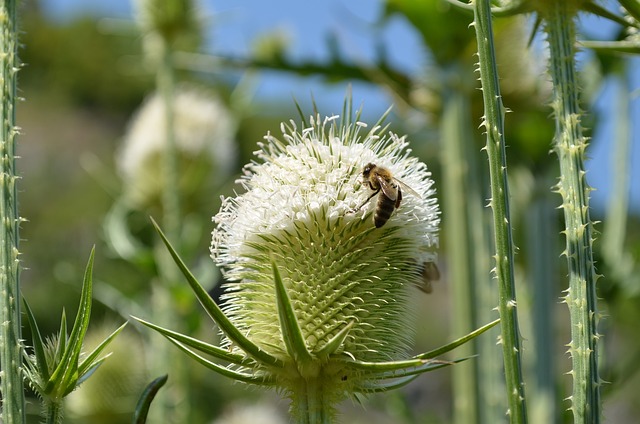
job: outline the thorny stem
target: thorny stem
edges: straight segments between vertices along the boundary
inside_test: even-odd
[[[17,53],[17,21],[15,0],[3,0],[0,11],[0,58],[2,89],[2,99],[0,103],[2,132],[0,142],[0,267],[0,296],[2,304],[0,308],[0,357],[2,409],[2,422],[16,424],[25,423],[25,402],[23,384],[23,376],[21,371],[22,355],[19,273],[18,248],[19,232],[19,219],[17,207],[17,200],[15,162],[15,147],[18,130],[15,111],[16,99],[16,79],[19,68]]]
[[[501,337],[510,419],[511,423],[527,423],[527,418],[521,357],[521,344],[518,323],[513,264],[513,243],[510,223],[509,198],[506,169],[506,155],[504,137],[504,108],[501,101],[493,40],[490,5],[489,0],[476,0],[474,4],[474,19],[478,48],[480,78],[482,85],[485,115],[483,124],[486,130],[491,184],[491,203],[493,214],[496,250],[496,271],[499,287],[499,303],[498,308],[501,319]]]
[[[62,401],[57,402],[45,401],[46,424],[61,424],[63,415],[63,406]]]
[[[587,145],[580,122],[581,112],[579,105],[579,83],[575,65],[575,29],[574,14],[564,1],[554,1],[546,19],[546,28],[550,50],[550,69],[554,90],[553,106],[556,118],[555,150],[559,157],[561,177],[557,189],[562,196],[566,230],[566,255],[570,275],[569,286],[565,300],[570,312],[572,339],[568,347],[572,359],[573,391],[571,399],[575,423],[600,423],[600,384],[597,361],[597,317],[595,284],[597,276],[594,268],[592,246],[592,223],[589,216],[588,195],[589,189],[585,180],[584,155]]]

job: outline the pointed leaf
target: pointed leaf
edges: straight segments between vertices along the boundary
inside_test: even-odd
[[[274,384],[273,379],[269,376],[259,376],[243,373],[224,367],[203,357],[185,346],[179,342],[170,337],[165,337],[171,342],[193,359],[213,371],[217,372],[217,373],[235,380],[251,384],[262,385],[267,385],[269,386]]]
[[[579,43],[585,47],[589,48],[593,50],[605,53],[615,53],[640,54],[640,46],[637,42],[631,41],[583,41]]]
[[[431,359],[441,355],[454,349],[474,338],[490,329],[499,323],[501,319],[497,319],[460,338],[446,345],[428,352],[418,355],[414,356],[414,358],[419,359]]]
[[[48,381],[50,376],[50,371],[46,359],[44,344],[37,322],[34,315],[25,298],[23,296],[23,301],[25,308],[27,319],[32,333],[34,354],[36,359],[37,367],[40,377],[42,381]]]
[[[387,391],[392,390],[403,387],[411,382],[416,379],[420,375],[412,375],[410,376],[403,377],[393,381],[385,381],[379,382],[359,385],[355,387],[356,392],[357,391],[369,393],[375,393]]]
[[[640,22],[640,2],[637,1],[639,0],[619,0],[619,2],[624,8],[636,21]]]
[[[637,27],[637,23],[627,21],[623,17],[611,12],[605,8],[593,1],[588,1],[583,3],[582,7],[584,10],[617,23],[622,26],[626,27],[630,26]]]
[[[277,306],[282,334],[288,353],[296,362],[300,362],[303,365],[312,361],[313,359],[306,345],[306,343],[289,297],[287,293],[275,262],[272,261],[272,267],[276,292]]]
[[[104,232],[107,242],[117,255],[124,259],[134,262],[136,258],[144,252],[142,245],[131,233],[127,224],[127,216],[131,211],[124,200],[117,200],[114,204],[110,211],[106,215],[104,221]]]
[[[56,369],[52,374],[49,382],[62,388],[73,385],[73,381],[78,379],[77,368],[78,362],[84,338],[89,322],[91,309],[92,277],[93,264],[95,251],[95,247],[92,248],[85,272],[82,289],[79,308],[69,340],[62,357]],[[47,388],[51,387],[48,384]]]
[[[100,343],[91,353],[86,356],[82,362],[79,367],[79,373],[81,376],[85,374],[86,370],[91,367],[93,367],[93,363],[101,353],[108,344],[121,332],[127,324],[127,322],[125,322]]]
[[[79,386],[85,381],[93,375],[93,374],[106,359],[111,356],[111,352],[103,357],[93,362],[92,366],[87,369],[84,373],[80,374],[78,379],[73,387],[71,387],[69,393]]]
[[[165,385],[168,379],[168,374],[155,379],[146,387],[137,403],[134,413],[132,424],[145,424],[151,403],[157,394],[161,387]]]
[[[540,15],[536,15],[536,20],[535,18],[534,24],[531,30],[531,33],[528,40],[527,45],[528,48],[531,48],[534,39],[536,34],[538,31],[542,23],[542,18]]]
[[[67,329],[66,310],[63,308],[61,316],[60,327],[58,341],[56,348],[55,356],[56,362],[54,363],[59,363],[63,355],[66,350],[69,335]]]
[[[247,365],[253,361],[241,355],[235,354],[216,346],[212,345],[191,337],[169,330],[136,317],[131,317],[133,318],[142,324],[158,332],[164,336],[173,339],[182,343],[201,352],[232,363],[239,365]]]
[[[446,367],[465,361],[472,357],[468,357],[449,361],[431,361],[415,367],[408,367],[404,369],[392,371],[389,371],[377,374],[375,373],[370,375],[369,378],[381,380],[386,379],[393,379],[407,376],[424,374],[423,373]]]
[[[199,301],[209,315],[232,342],[242,349],[257,360],[263,363],[279,367],[283,367],[283,362],[277,358],[264,351],[243,335],[226,316],[192,274],[186,266],[155,221],[151,218],[152,223],[175,262],[185,277]]]
[[[338,348],[342,345],[356,321],[352,320],[344,327],[321,348],[313,352],[317,356],[321,358],[328,358],[332,354],[336,352]]]
[[[380,362],[372,362],[353,360],[349,360],[347,361],[350,367],[356,368],[367,372],[378,373],[383,373],[394,372],[400,370],[404,370],[408,368],[423,367],[421,366],[432,364],[451,364],[451,361],[444,361],[429,359],[409,359],[411,360]]]

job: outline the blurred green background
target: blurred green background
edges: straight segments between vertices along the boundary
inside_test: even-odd
[[[200,4],[204,41],[199,49],[180,56],[176,79],[196,85],[220,99],[233,117],[232,137],[237,154],[230,157],[232,173],[201,172],[184,186],[185,248],[204,285],[213,290],[220,278],[208,257],[209,237],[222,195],[232,195],[236,178],[267,130],[278,134],[280,121],[298,118],[293,97],[309,115],[313,97],[323,115],[340,113],[347,87],[351,86],[355,105],[364,104],[364,121],[374,122],[391,103],[396,103],[390,121],[393,131],[408,135],[413,151],[432,168],[443,212],[443,231],[447,229],[447,189],[443,182],[443,109],[454,93],[465,93],[470,128],[477,128],[482,113],[474,66],[475,41],[468,15],[450,10],[441,2],[365,1],[308,5],[304,2],[207,2]],[[143,37],[132,20],[130,4],[123,2],[75,2],[32,0],[22,2],[20,94],[26,99],[18,107],[19,140],[20,212],[28,221],[22,225],[22,290],[38,317],[44,334],[57,330],[62,307],[70,317],[76,311],[83,269],[91,247],[96,244],[94,323],[91,328],[97,341],[133,313],[146,318],[158,267],[149,255],[124,256],[112,239],[114,209],[131,183],[123,180],[116,161],[135,112],[155,88],[154,74],[143,58]],[[557,423],[564,421],[570,378],[564,374],[570,367],[565,345],[568,341],[568,312],[558,301],[566,285],[560,215],[552,208],[560,204],[560,196],[546,197],[557,173],[556,157],[549,154],[553,134],[541,37],[537,37],[530,51],[525,46],[532,22],[510,19],[496,22],[504,104],[513,111],[506,120],[516,245],[523,249],[517,256],[525,358],[535,352],[533,342],[545,344],[552,353]],[[603,251],[602,235],[596,245],[599,271],[606,276],[598,283],[603,319],[602,373],[605,416],[609,422],[631,422],[640,412],[635,396],[640,387],[636,363],[640,356],[637,322],[640,318],[640,281],[637,262],[640,256],[639,195],[636,175],[640,161],[633,159],[630,174],[631,207],[619,252]],[[146,331],[131,324],[112,346],[115,355],[68,400],[68,423],[128,423],[139,392],[152,377]],[[594,139],[591,164],[598,193],[592,218],[604,222],[595,228],[606,232],[608,208],[625,200],[611,195],[617,167],[608,165],[617,130],[615,105],[619,95],[637,87],[638,73],[623,74],[625,58],[582,54],[585,90],[584,102]],[[423,376],[400,392],[363,400],[365,413],[359,405],[344,404],[344,422],[452,423],[453,400],[450,369]],[[185,361],[189,385],[188,396],[174,403],[189,409],[190,422],[232,422],[230,416],[252,407],[272,408],[284,423],[287,403],[276,395],[246,389]],[[529,274],[534,262],[527,253],[528,232],[537,230],[528,213],[540,197],[551,203],[548,219],[558,230],[550,234],[553,263],[546,263],[552,276],[549,317],[553,331],[532,342],[536,317]],[[460,312],[451,306],[446,236],[443,232],[440,266],[444,274],[431,295],[416,298],[419,315],[417,352],[432,348],[461,335],[450,328],[451,317]],[[172,305],[183,321],[181,330],[205,339],[215,339],[217,333],[186,288],[171,291]],[[124,221],[135,240],[153,251],[152,233],[146,216],[162,213],[154,199],[128,210]],[[476,130],[466,147],[479,176],[487,174],[482,135]],[[582,26],[587,36],[617,37],[620,30],[611,24],[596,32],[586,19]],[[541,365],[537,363],[525,380],[533,380]],[[477,216],[478,225],[485,226],[484,216]],[[197,165],[185,160],[183,170]],[[240,422],[259,422],[253,417]],[[252,412],[266,416],[263,409]]]

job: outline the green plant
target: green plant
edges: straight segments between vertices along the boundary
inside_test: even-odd
[[[413,325],[407,302],[416,285],[422,284],[420,277],[424,264],[434,261],[439,217],[427,166],[406,153],[407,142],[393,133],[386,134],[381,120],[370,128],[352,115],[350,101],[346,101],[341,124],[336,116],[322,118],[316,113],[299,128],[293,121],[282,126],[284,142],[269,134],[258,155],[262,163],[253,164],[243,183],[246,193],[226,200],[215,219],[218,225],[213,234],[212,257],[225,269],[228,282],[223,309],[216,305],[188,269],[164,235],[160,235],[202,305],[224,334],[222,346],[218,347],[137,318],[143,324],[159,332],[196,361],[225,376],[247,383],[276,388],[292,399],[291,415],[298,423],[331,423],[336,415],[336,405],[345,398],[401,387],[425,372],[451,365],[462,360],[440,360],[436,357],[466,342],[495,325],[495,321],[439,349],[407,358],[407,350],[413,338]],[[384,226],[377,229],[372,221],[374,202],[365,202],[363,209],[357,209],[372,193],[359,181],[364,164],[370,162],[388,167],[417,193],[405,192],[401,206]],[[225,367],[206,358],[202,353],[232,363],[233,367]]]

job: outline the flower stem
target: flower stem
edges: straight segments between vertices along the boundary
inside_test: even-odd
[[[56,402],[46,401],[45,404],[46,424],[61,424],[63,415],[63,406],[62,401]]]
[[[575,14],[564,1],[554,1],[549,9],[546,24],[550,49],[550,70],[554,91],[553,106],[556,118],[555,150],[559,157],[561,177],[557,189],[562,196],[566,230],[566,252],[570,277],[568,290],[565,300],[569,308],[571,324],[571,342],[568,347],[572,360],[573,389],[572,408],[575,423],[600,423],[600,384],[597,365],[597,316],[595,283],[597,278],[593,262],[592,243],[592,223],[589,216],[588,195],[589,189],[585,180],[584,155],[587,143],[582,131],[580,117],[578,76],[575,67]]]
[[[157,89],[160,94],[164,108],[164,130],[166,147],[163,152],[163,179],[164,185],[162,193],[163,225],[167,235],[174,240],[180,240],[181,226],[181,216],[178,159],[175,135],[175,90],[176,80],[172,57],[173,51],[170,41],[163,37],[159,37],[158,68],[156,78]],[[190,413],[187,377],[183,358],[165,344],[163,340],[156,338],[154,342],[156,365],[154,372],[159,374],[167,372],[167,366],[171,367],[172,384],[166,390],[163,415],[165,420],[175,422],[186,422]],[[155,321],[167,325],[180,321],[172,304],[179,273],[172,265],[170,257],[158,241],[155,251],[161,285],[153,294],[153,307]]]
[[[632,256],[624,247],[625,237],[627,230],[630,179],[631,145],[632,138],[630,124],[632,119],[629,111],[630,107],[632,87],[631,87],[628,62],[624,62],[622,71],[617,76],[616,92],[615,96],[616,102],[614,111],[616,132],[614,136],[614,145],[611,157],[611,189],[607,206],[602,235],[602,253],[607,265],[607,269],[612,277],[625,287],[631,295],[637,294],[640,289],[640,276],[634,277],[634,265]]]
[[[164,149],[164,180],[165,186],[163,192],[163,224],[167,236],[174,240],[179,240],[180,214],[180,200],[178,184],[179,177],[175,136],[174,110],[175,86],[175,74],[172,61],[172,50],[167,41],[162,38],[159,65],[157,76],[157,86],[164,103],[164,120],[166,140],[166,149]]]
[[[16,76],[19,68],[17,54],[17,21],[15,0],[3,0],[0,11],[0,58],[2,89],[2,100],[0,104],[2,124],[2,130],[0,146],[0,217],[2,221],[0,228],[0,297],[2,301],[0,323],[0,357],[2,408],[2,421],[6,423],[25,423],[25,402],[23,384],[23,376],[21,371],[22,355],[20,300],[18,247],[19,233],[19,219],[17,207],[15,160],[15,145],[18,132],[15,114],[16,92]]]
[[[323,387],[321,377],[310,378],[300,378],[294,390],[291,394],[292,403],[291,406],[291,415],[297,424],[331,424],[336,413],[334,403],[329,400]]]
[[[530,421],[536,423],[552,423],[557,415],[556,401],[557,396],[555,372],[556,368],[552,347],[549,342],[549,335],[554,334],[553,311],[556,304],[554,288],[558,286],[557,271],[557,253],[555,249],[558,217],[551,198],[552,194],[548,189],[552,184],[550,175],[546,172],[535,176],[536,181],[535,196],[527,206],[524,217],[528,223],[526,230],[526,260],[529,265],[527,274],[531,276],[527,287],[531,287],[532,308],[531,313],[531,342],[533,355],[529,355],[526,359],[531,368],[529,391]]]
[[[501,319],[501,337],[510,419],[512,423],[526,423],[527,419],[521,358],[521,346],[517,312],[513,264],[513,242],[510,224],[509,195],[506,170],[506,157],[504,135],[504,111],[499,90],[498,77],[493,40],[490,4],[489,0],[476,0],[474,4],[474,19],[478,48],[480,78],[482,85],[485,115],[483,124],[487,134],[487,143],[486,148],[489,160],[491,187],[491,203],[493,214],[496,250],[496,271],[499,287],[499,303],[498,308]]]
[[[441,149],[444,173],[443,177],[444,191],[448,194],[445,198],[445,233],[447,237],[447,257],[450,262],[449,272],[452,285],[452,334],[465,334],[477,327],[475,319],[475,276],[472,250],[475,246],[471,240],[473,224],[469,221],[473,219],[468,212],[472,199],[469,198],[469,183],[476,177],[468,174],[476,168],[469,163],[469,155],[465,154],[465,148],[472,140],[470,125],[470,108],[467,94],[459,90],[451,90],[445,102],[441,127],[443,144]],[[469,361],[453,368],[454,423],[474,423],[478,415],[479,403],[477,385],[477,369],[478,365],[476,361]],[[475,354],[474,342],[460,348],[459,352],[463,357]],[[458,71],[459,79],[464,80],[465,75]]]

